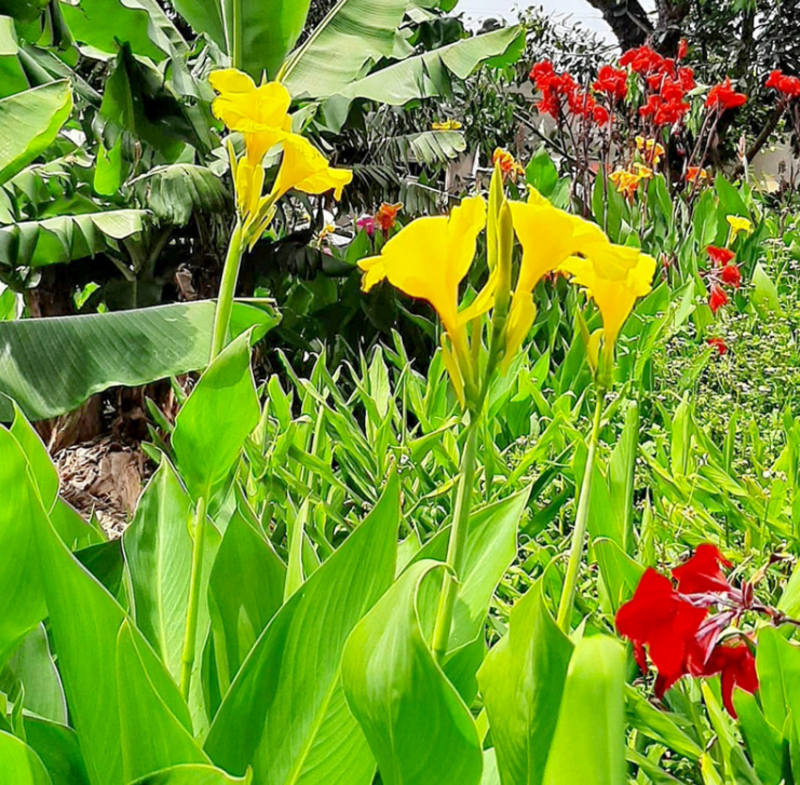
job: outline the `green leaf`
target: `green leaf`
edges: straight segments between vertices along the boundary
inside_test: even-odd
[[[32,717],[25,717],[25,730],[27,743],[36,751],[50,775],[53,785],[89,785],[89,781],[76,733],[73,728]]]
[[[42,718],[61,724],[67,724],[67,706],[60,677],[51,654],[44,625],[40,624],[25,637],[10,659],[5,669],[0,676],[0,688],[7,694],[13,694],[12,690],[18,682],[24,689],[24,708]]]
[[[349,704],[367,738],[377,761],[381,780],[386,785],[428,781],[439,785],[479,785],[482,768],[481,744],[470,712],[435,660],[426,637],[431,631],[422,629],[417,600],[421,585],[426,576],[440,585],[441,563],[432,561],[422,561],[411,566],[358,625],[348,641],[342,659],[342,680]]]
[[[5,732],[0,731],[0,759],[2,767],[2,775],[5,782],[15,785],[52,785],[51,780],[38,755],[21,740]]]
[[[0,184],[5,182],[34,160],[51,145],[59,131],[70,115],[72,108],[72,95],[68,81],[56,81],[0,100]]]
[[[231,343],[203,374],[177,417],[172,442],[181,475],[194,498],[209,497],[212,488],[225,479],[239,458],[245,440],[259,423],[260,407],[250,363],[251,354],[249,333],[245,333]]]
[[[526,175],[527,183],[537,189],[543,196],[548,197],[552,194],[558,181],[558,171],[543,144],[536,152],[528,164],[526,171]]]
[[[162,456],[161,464],[140,499],[133,522],[126,530],[122,538],[126,562],[129,569],[136,625],[151,645],[175,681],[179,683],[189,601],[193,546],[193,541],[188,529],[193,513],[193,505],[167,458]],[[219,533],[210,521],[206,521],[206,534],[197,627],[196,651],[202,651],[210,624],[206,586],[220,542]],[[208,729],[200,678],[193,678],[189,702],[193,721],[197,734]],[[195,668],[200,668],[199,658]]]
[[[130,237],[142,231],[147,211],[132,209],[123,209],[103,212],[57,216],[37,221],[20,222],[0,227],[0,264],[9,267],[40,267],[89,257],[109,248],[115,248],[117,241]]]
[[[627,782],[625,760],[625,724],[623,690],[625,679],[625,658],[622,646],[610,638],[600,635],[582,639],[577,645],[570,662],[554,738],[551,746],[544,778],[544,785],[623,785]]]
[[[44,507],[48,512],[52,511],[58,498],[59,484],[59,479],[57,471],[40,437],[27,420],[22,412],[15,405],[15,417],[10,431],[17,441],[28,462],[33,479],[38,488]]]
[[[93,394],[115,385],[140,386],[164,378],[204,368],[208,363],[215,308],[215,302],[201,301],[125,312],[27,320],[0,323],[0,422],[14,419],[14,408],[3,394],[16,401],[27,417],[33,420],[51,418],[75,409]],[[243,327],[255,324],[265,331],[278,323],[274,313],[247,305],[236,303],[232,322]]]
[[[614,613],[634,594],[645,568],[625,553],[615,541],[607,539],[600,539],[593,543],[596,558],[599,565],[603,582],[611,602],[611,611]]]
[[[563,692],[573,646],[556,625],[545,604],[541,581],[537,581],[511,611],[509,632],[490,652],[477,675],[489,720],[503,783],[519,785],[538,785],[543,782],[546,761],[556,729]]]
[[[98,144],[98,150],[95,162],[95,171],[93,181],[93,188],[96,193],[105,196],[113,196],[118,192],[125,178],[126,167],[123,160],[123,153],[124,135],[120,133],[111,148],[107,150],[101,137]]]
[[[154,684],[142,659],[143,653],[133,634],[133,629],[129,621],[124,620],[117,636],[116,661],[122,736],[124,773],[126,782],[177,764],[210,763],[192,736],[191,727],[187,729],[172,712],[160,694],[165,684]],[[169,688],[176,689],[174,683]]]
[[[458,157],[466,148],[466,139],[461,131],[426,131],[394,137],[390,137],[386,142],[393,155],[400,159],[415,160],[419,163],[430,164],[446,162]]]
[[[282,604],[286,570],[269,541],[242,511],[246,502],[240,499],[237,509],[227,526],[209,580],[209,603],[216,655],[216,660],[222,694],[226,693],[247,655],[260,635]]]
[[[37,492],[32,483],[28,470],[28,463],[18,443],[6,429],[0,427],[0,542],[0,664],[4,663],[14,649],[46,616],[45,602],[40,579],[35,519],[41,509]]]
[[[374,772],[374,762],[360,728],[347,707],[341,685],[339,665],[346,640],[357,623],[391,584],[395,569],[397,532],[399,524],[399,482],[393,474],[377,506],[334,553],[310,576],[270,622],[251,651],[217,713],[205,746],[213,762],[230,772],[242,775],[251,764],[256,782],[273,785],[370,785]]]
[[[683,730],[678,725],[668,712],[656,708],[633,687],[626,686],[625,692],[628,721],[635,728],[650,738],[662,743],[674,751],[692,760],[696,760],[701,756],[703,751],[696,741]]]
[[[199,765],[180,765],[143,777],[130,785],[250,785],[252,778],[248,776],[243,778],[234,777],[214,767]]]
[[[753,302],[757,310],[763,315],[767,316],[771,313],[776,314],[781,314],[782,310],[777,289],[774,283],[769,277],[760,262],[755,265],[753,273]]]
[[[230,201],[230,195],[219,177],[207,167],[181,163],[154,168],[132,182],[139,198],[155,216],[160,221],[171,225],[182,226],[187,224],[195,211],[211,214],[222,213]]]
[[[783,776],[783,739],[780,731],[770,725],[759,707],[755,696],[740,689],[734,689],[734,704],[743,736],[758,776],[764,785],[779,785]]]
[[[757,648],[756,663],[761,699],[765,717],[774,728],[783,728],[787,715],[790,711],[796,716],[800,711],[800,651],[781,636],[774,628],[766,627],[759,631],[759,644]]]
[[[715,179],[714,186],[720,200],[720,206],[723,213],[727,215],[731,214],[741,216],[750,219],[750,213],[738,190],[720,172]]]
[[[387,0],[377,3],[372,0],[340,0],[315,31],[289,59],[283,73],[283,81],[294,97],[326,98],[339,92],[362,73],[365,66],[392,56],[395,46],[395,34],[403,19],[409,0]]]
[[[714,243],[718,231],[719,221],[717,203],[713,191],[707,189],[699,199],[694,210],[692,221],[694,236],[701,249],[701,256],[705,255],[705,250],[708,245]]]
[[[184,53],[189,49],[182,37],[159,4],[153,0],[81,0],[75,5],[63,3],[60,9],[75,40],[103,53],[114,54],[118,52],[120,43],[127,43],[137,55],[148,57],[157,62],[164,59],[174,49]]]

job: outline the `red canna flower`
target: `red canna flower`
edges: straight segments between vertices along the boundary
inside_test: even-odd
[[[765,83],[765,87],[774,89],[779,90],[779,86],[783,75],[781,70],[776,69],[776,70],[771,71],[770,75]]]
[[[655,115],[658,110],[663,106],[663,99],[658,95],[651,95],[645,105],[639,108],[639,114],[645,117],[652,115]]]
[[[609,65],[605,65],[600,70],[598,74],[598,78],[592,85],[595,91],[606,94],[610,101],[615,101],[624,100],[627,95],[627,79],[628,73],[624,70],[618,70]]]
[[[727,294],[725,292],[718,284],[715,283],[711,285],[708,303],[713,313],[716,313],[720,308],[726,305],[729,301]]]
[[[669,579],[649,567],[643,575],[632,599],[620,608],[615,619],[617,630],[633,642],[635,655],[640,668],[646,672],[644,648],[647,644],[650,658],[657,669],[662,682],[659,687],[661,695],[686,672],[684,661],[690,643],[695,637],[707,613],[707,609],[694,606],[676,592]]]
[[[610,121],[611,116],[608,110],[603,105],[596,105],[593,109],[593,118],[595,123],[600,126],[607,125]]]
[[[395,225],[397,216],[403,206],[402,203],[393,204],[383,203],[378,210],[375,216],[375,221],[384,233],[388,233]]]
[[[672,570],[672,575],[677,582],[679,592],[683,594],[701,594],[707,592],[726,592],[731,591],[731,587],[718,565],[722,564],[730,568],[733,564],[724,557],[717,547],[709,543],[703,543],[698,546],[693,556],[682,565]]]
[[[730,285],[737,289],[739,289],[741,285],[741,273],[737,264],[729,264],[722,269],[721,276],[723,283]]]
[[[553,63],[547,60],[546,60],[536,63],[533,67],[530,73],[530,79],[533,80],[538,88],[542,90],[542,87],[549,79],[555,75]]]
[[[724,82],[716,86],[712,87],[706,100],[706,108],[717,109],[721,113],[734,108],[741,106],[746,102],[747,98],[746,94],[736,92],[732,89],[730,77],[726,77]]]
[[[735,258],[735,253],[729,249],[709,245],[706,250],[710,259],[720,268],[724,267]]]
[[[764,85],[768,88],[772,88],[781,93],[788,98],[795,98],[800,97],[800,78],[793,76],[783,75],[782,71],[778,70],[773,70]]]
[[[677,58],[679,61],[685,59],[688,53],[689,46],[686,38],[681,38],[679,44],[677,54]]]
[[[678,80],[685,91],[693,90],[696,86],[693,68],[686,66],[688,67],[681,67],[678,71]]]
[[[728,349],[724,339],[717,337],[707,339],[707,344],[717,349],[720,356],[721,356],[727,353]]]
[[[620,66],[625,67],[630,66],[634,72],[643,75],[647,75],[660,69],[664,63],[664,58],[648,46],[644,45],[643,46],[629,50],[623,54],[619,62]]]
[[[733,645],[720,644],[713,651],[705,664],[702,674],[697,675],[711,676],[721,672],[721,683],[724,707],[735,720],[737,716],[733,703],[733,693],[735,686],[750,693],[755,693],[759,686],[756,668],[755,657],[746,643],[741,642]]]

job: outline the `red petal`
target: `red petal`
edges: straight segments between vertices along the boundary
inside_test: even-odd
[[[730,585],[719,567],[720,563],[730,568],[731,564],[715,546],[709,543],[703,543],[697,547],[694,555],[686,563],[672,570],[672,575],[678,582],[678,591],[685,594],[694,594],[708,592],[726,592],[731,590]]]

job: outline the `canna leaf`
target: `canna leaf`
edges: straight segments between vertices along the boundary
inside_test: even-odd
[[[41,760],[35,752],[21,740],[3,731],[0,731],[0,760],[2,767],[2,774],[5,781],[17,785],[52,785],[51,780]]]

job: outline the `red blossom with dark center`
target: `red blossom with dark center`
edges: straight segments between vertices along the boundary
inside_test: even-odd
[[[737,264],[729,264],[723,268],[720,276],[723,283],[730,285],[737,289],[739,289],[741,285],[741,271]]]
[[[735,253],[729,249],[708,245],[706,250],[710,259],[720,268],[724,267],[735,258]]]
[[[713,313],[716,313],[720,308],[726,305],[729,301],[727,294],[725,292],[718,284],[715,283],[711,285],[708,303]]]
[[[684,662],[689,644],[695,637],[707,613],[707,609],[696,607],[676,592],[669,579],[649,567],[643,575],[632,599],[621,607],[616,616],[616,626],[619,633],[633,641],[636,658],[642,670],[647,670],[643,647],[648,647],[650,657],[667,689],[686,672]]]
[[[735,686],[752,694],[758,690],[759,684],[757,675],[755,657],[746,643],[742,642],[732,645],[720,644],[713,651],[705,664],[702,676],[711,676],[721,672],[721,683],[724,707],[735,720],[737,716],[733,703],[733,693]]]
[[[706,102],[706,107],[719,110],[721,113],[741,106],[746,102],[747,98],[746,94],[734,91],[731,85],[730,77],[726,77],[724,82],[713,87],[709,92]]]
[[[683,594],[701,594],[707,592],[730,592],[732,589],[720,568],[721,564],[730,568],[733,564],[724,557],[717,547],[709,543],[703,543],[698,546],[693,556],[682,565],[673,569],[672,574],[678,585],[678,591]]]
[[[600,70],[598,74],[598,78],[592,85],[595,91],[605,94],[611,102],[623,100],[627,95],[627,74],[626,70],[616,69],[609,65],[605,65]]]

